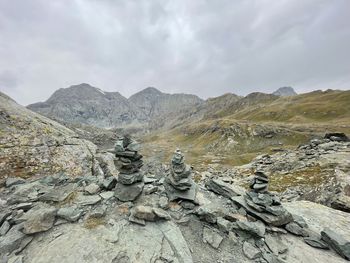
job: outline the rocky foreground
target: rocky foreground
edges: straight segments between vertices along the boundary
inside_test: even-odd
[[[334,205],[349,197],[348,167],[349,142],[330,137],[307,144],[294,151],[281,152],[271,156],[261,156],[248,165],[223,172],[212,170],[203,173],[199,181],[198,174],[185,161],[184,155],[180,150],[176,150],[169,165],[143,164],[138,145],[127,137],[119,140],[114,150],[100,154],[94,144],[77,138],[75,133],[57,123],[29,111],[1,93],[1,126],[0,237],[0,262],[23,263],[58,262],[183,262],[218,262],[347,262],[350,258],[350,217],[346,207]],[[325,205],[303,200],[311,198],[307,187],[293,186],[289,191],[272,192],[270,188],[291,183],[281,179],[290,177],[295,171],[316,166],[322,168],[315,173],[343,176],[328,184],[326,179],[316,187],[329,186],[320,196],[328,196],[328,202],[324,202],[315,195],[314,200]],[[282,181],[276,184],[276,178]]]
[[[179,200],[169,201],[163,176],[147,173],[143,180],[144,186],[142,192],[134,201],[122,201],[117,198],[121,194],[116,187],[117,178],[113,176],[83,176],[72,178],[63,175],[49,176],[35,180],[26,180],[9,177],[1,190],[0,235],[0,251],[2,262],[177,262],[346,262],[350,257],[350,247],[349,214],[307,201],[298,201],[281,204],[275,194],[251,192],[215,179],[208,181],[207,187],[199,186],[194,201]],[[270,196],[275,200],[270,202]]]

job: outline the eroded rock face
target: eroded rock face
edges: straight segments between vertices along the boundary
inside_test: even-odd
[[[7,176],[16,177],[22,177],[43,176],[63,172],[70,176],[91,175],[98,169],[98,163],[94,157],[96,150],[96,146],[90,142],[84,140],[78,139],[76,134],[58,123],[33,112],[19,105],[14,101],[2,93],[0,93],[0,143],[1,147],[0,156],[0,179]]]

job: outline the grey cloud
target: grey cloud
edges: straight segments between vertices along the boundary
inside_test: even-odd
[[[350,89],[350,54],[347,49],[350,44],[350,18],[347,13],[350,8],[350,0],[308,0],[304,1],[282,0],[236,0],[207,1],[203,0],[188,1],[120,0],[73,0],[57,1],[35,0],[30,1],[12,0],[0,0],[0,88],[22,104],[45,100],[57,89],[79,83],[86,82],[108,91],[118,91],[127,96],[148,86],[154,86],[165,92],[179,92],[194,93],[204,98],[230,92],[244,95],[254,91],[271,92],[281,86],[292,85],[298,92],[329,88]]]

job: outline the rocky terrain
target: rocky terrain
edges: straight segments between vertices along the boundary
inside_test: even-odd
[[[350,235],[349,228],[350,218],[347,213],[307,201],[296,201],[281,203],[275,193],[268,191],[269,179],[261,172],[252,175],[251,189],[247,190],[235,184],[226,183],[216,176],[197,183],[191,181],[191,168],[184,163],[183,155],[177,150],[170,165],[163,165],[156,168],[152,163],[145,166],[140,171],[131,167],[139,167],[137,152],[133,153],[137,144],[124,144],[123,142],[116,147],[114,161],[123,163],[119,176],[105,173],[98,176],[85,175],[72,178],[64,175],[50,175],[37,179],[26,179],[8,177],[0,192],[1,207],[0,218],[0,253],[2,262],[184,262],[336,262],[345,262],[350,259]],[[135,156],[133,160],[129,166],[126,156]],[[113,168],[113,164],[109,164],[105,171]],[[117,185],[123,183],[124,191]],[[169,184],[180,188],[169,188]],[[181,167],[188,167],[183,172]]]
[[[119,137],[125,130],[106,130],[82,125],[70,124],[71,129],[22,107],[5,95],[1,93],[0,174],[0,262],[12,263],[69,262],[150,262],[154,263],[167,262],[223,263],[230,262],[347,262],[350,258],[350,206],[350,145],[349,138],[343,133],[330,132],[324,135],[324,126],[311,127],[309,132],[288,125],[278,126],[273,124],[241,122],[237,125],[218,120],[215,125],[190,126],[185,130],[188,149],[182,151],[174,147],[175,140],[163,145],[171,154],[160,156],[157,151],[159,136],[152,140],[146,138],[141,145],[130,136]],[[268,153],[262,154],[241,166],[223,165],[219,162],[203,163],[206,159],[198,153],[187,158],[192,152],[188,150],[207,137],[207,152],[219,153],[221,148],[226,147],[227,152],[242,152],[255,146],[260,152],[272,147]],[[228,104],[242,99],[227,94],[224,99]],[[271,99],[275,98],[257,94],[252,97]],[[230,145],[226,143],[229,138],[234,139]],[[213,154],[210,158],[221,157]],[[300,146],[293,146],[297,141]],[[107,149],[115,144],[114,149]]]
[[[118,92],[105,92],[88,84],[81,84],[65,88],[59,89],[46,101],[33,104],[26,106],[31,110],[56,120],[68,123],[90,125],[102,128],[109,128],[145,125],[152,119],[165,115],[169,113],[174,113],[185,108],[194,106],[203,102],[198,96],[183,94],[169,94],[163,93],[154,88],[147,88],[133,95],[128,99],[124,97]]]

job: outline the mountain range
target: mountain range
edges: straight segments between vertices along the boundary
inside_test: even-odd
[[[230,93],[215,98],[211,98],[204,100],[195,95],[189,94],[170,94],[164,93],[151,86],[127,98],[123,96],[118,92],[106,92],[83,82],[83,84],[75,85],[68,88],[62,88],[54,92],[50,98],[44,102],[40,102],[28,105],[27,108],[50,118],[67,123],[91,125],[102,128],[141,126],[148,124],[152,127],[159,127],[170,123],[175,119],[193,117],[214,116],[229,107],[231,111],[235,108],[237,109],[250,103],[274,100],[281,96],[289,96],[296,95],[295,91],[290,87],[282,87],[272,94],[258,93],[253,93],[243,97]]]
[[[27,108],[41,114],[51,118],[69,123],[76,123],[96,126],[98,127],[109,128],[118,126],[135,125],[143,124],[156,117],[188,107],[194,106],[204,101],[195,95],[181,94],[169,94],[163,93],[156,89],[151,87],[145,89],[133,95],[128,99],[124,97],[118,92],[105,92],[88,84],[82,84],[60,89],[53,93],[51,97],[46,101],[32,104],[27,106]]]

